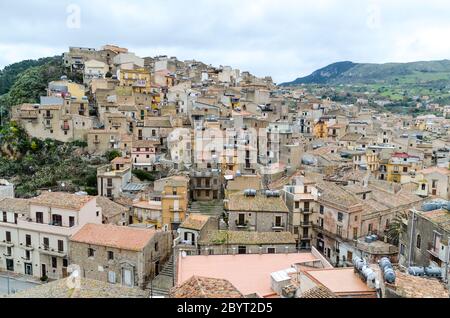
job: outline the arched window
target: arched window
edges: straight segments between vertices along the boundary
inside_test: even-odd
[[[419,250],[421,247],[421,238],[420,233],[418,236],[417,234],[416,246]]]

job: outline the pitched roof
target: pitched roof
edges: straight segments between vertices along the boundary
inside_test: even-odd
[[[356,141],[360,140],[363,136],[361,134],[357,133],[348,133],[344,136],[338,140],[342,141]]]
[[[208,231],[204,236],[199,239],[199,244],[206,244],[221,245],[225,244],[236,245],[240,244],[245,245],[261,245],[274,244],[272,245],[281,244],[296,244],[296,240],[292,233],[288,232],[260,232],[238,231]]]
[[[124,213],[128,211],[128,208],[114,202],[107,198],[98,195],[97,200],[97,206],[101,207],[102,211],[102,215],[107,218],[113,217],[120,214]]]
[[[85,206],[86,204],[95,199],[95,197],[84,195],[72,194],[60,192],[44,192],[39,196],[29,200],[30,204],[46,206],[63,208],[73,210],[79,210]]]
[[[450,169],[439,167],[432,167],[425,169],[418,172],[418,173],[427,174],[436,173],[444,175],[450,175]]]
[[[142,229],[112,225],[94,224],[85,224],[70,240],[74,242],[96,245],[133,251],[142,251],[149,242],[156,232],[154,229]]]
[[[336,294],[335,294],[329,289],[324,286],[320,285],[318,286],[313,288],[309,290],[302,294],[301,298],[317,299],[328,298],[338,298]]]
[[[69,284],[69,278],[66,278],[23,291],[12,295],[11,298],[63,298],[61,299],[70,298],[149,298],[149,292],[136,288],[130,288],[115,284],[111,284],[95,280],[80,278],[80,289],[70,288],[71,284]]]
[[[29,201],[24,199],[6,198],[2,200],[0,200],[0,211],[29,215]]]
[[[197,214],[191,214],[180,226],[180,228],[182,228],[200,231],[206,224],[210,218],[210,216]]]
[[[281,197],[267,197],[259,194],[255,197],[248,197],[244,195],[241,191],[240,193],[230,194],[228,201],[228,211],[240,211],[263,212],[289,212],[288,208],[284,202]]]
[[[172,288],[170,295],[171,298],[244,298],[244,295],[238,290],[227,280],[223,279],[208,278],[202,277],[194,276],[188,280],[178,287]]]

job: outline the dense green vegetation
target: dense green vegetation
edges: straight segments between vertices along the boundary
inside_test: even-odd
[[[27,70],[34,67],[38,67],[49,63],[56,58],[48,57],[47,58],[43,58],[36,60],[26,60],[21,62],[15,63],[5,67],[3,70],[0,70],[0,95],[8,93],[11,88],[14,84],[20,75]]]
[[[46,189],[74,191],[85,191],[96,196],[97,181],[96,172],[98,166],[108,162],[103,158],[97,159],[90,159],[84,156],[84,142],[75,142],[63,144],[52,140],[43,141],[27,136],[24,130],[15,123],[11,122],[0,130],[0,177],[9,179],[16,184],[16,194],[20,197],[30,197],[36,195],[38,189]]]
[[[310,75],[296,80],[292,82],[280,84],[286,86],[291,86],[303,84],[318,84],[343,85],[370,84],[390,84],[394,85],[409,84],[409,85],[431,83],[440,84],[446,86],[446,82],[450,80],[450,60],[443,60],[441,61],[402,63],[372,64],[345,62],[340,62],[332,64],[314,72]]]
[[[140,181],[145,182],[145,181],[154,182],[156,179],[155,175],[149,172],[147,172],[143,170],[133,170],[133,175],[137,177]]]
[[[3,93],[0,97],[0,111],[3,118],[7,118],[10,108],[15,105],[23,103],[38,103],[40,96],[45,96],[47,86],[50,81],[57,80],[63,75],[67,75],[67,70],[63,67],[61,55],[54,57],[41,59],[36,61],[27,61],[11,65],[0,72],[0,88]]]

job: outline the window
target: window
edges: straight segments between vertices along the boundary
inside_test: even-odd
[[[155,253],[156,252],[160,251],[159,250],[159,245],[157,241],[154,246]]]
[[[296,201],[295,204],[295,209],[299,209],[300,205],[300,202]]]
[[[58,240],[58,252],[63,252],[64,250],[64,241],[62,240]]]
[[[373,224],[369,224],[368,227],[368,232],[371,233],[372,233],[373,229]]]
[[[62,226],[62,216],[60,215],[55,215],[57,214],[53,215],[52,216],[52,222],[54,226]]]
[[[353,238],[355,241],[358,237],[358,228],[354,227],[356,228],[353,228]]]
[[[267,251],[268,254],[275,254],[276,252],[275,248],[268,248]]]
[[[3,212],[3,222],[6,223],[7,221],[7,213],[5,212]]]
[[[424,191],[426,190],[426,184],[422,184],[422,188],[421,186],[423,192]]]
[[[320,205],[320,214],[322,214],[323,216],[324,212],[324,206]]]
[[[108,251],[108,260],[110,261],[114,260],[114,252],[110,251]]]
[[[417,236],[416,245],[417,249],[421,249],[421,238],[420,234],[418,235]]]
[[[95,253],[95,252],[92,248],[88,248],[88,257],[94,257]]]
[[[45,246],[43,246],[45,250],[48,250],[49,248],[49,239],[48,237],[44,237],[43,240],[43,245]]]
[[[363,200],[366,200],[367,196],[368,195],[364,193],[362,196]]]
[[[73,216],[69,217],[69,227],[74,227],[75,225],[75,217],[71,217]]]
[[[172,190],[173,196],[177,196],[177,188],[173,188]]]
[[[339,212],[338,213],[338,222],[343,222],[343,213]]]
[[[36,212],[36,223],[44,224],[43,223],[43,212]]]
[[[108,282],[112,284],[115,284],[116,282],[116,274],[115,272],[109,271],[108,276]]]
[[[338,236],[342,236],[342,230],[343,230],[342,226],[337,226],[337,234]]]
[[[31,246],[32,244],[31,237],[32,236],[27,234],[26,237],[26,246]]]
[[[400,246],[400,254],[403,256],[405,256],[405,246],[406,245],[402,244]]]
[[[68,267],[68,259],[64,258],[63,261],[63,267],[66,268]]]
[[[408,168],[407,167],[403,167],[403,172],[406,173],[408,172]]]
[[[57,267],[57,258],[56,257],[52,257],[52,268],[56,269]]]
[[[25,251],[25,258],[26,260],[30,260],[31,259],[31,255],[30,251]]]

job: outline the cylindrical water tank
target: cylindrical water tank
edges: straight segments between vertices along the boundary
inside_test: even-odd
[[[441,207],[436,203],[434,202],[431,202],[423,204],[422,209],[426,212],[437,210]]]
[[[384,278],[386,282],[391,284],[395,283],[396,275],[394,270],[392,269],[394,268],[386,267],[384,271]]]
[[[408,268],[408,272],[410,275],[417,276],[424,276],[425,274],[425,269],[422,267],[410,267]]]
[[[368,243],[372,243],[373,241],[372,236],[366,236],[365,238],[365,242]]]
[[[386,268],[393,268],[392,264],[389,258],[385,257],[384,257],[379,261],[379,265],[382,270],[385,271]]]
[[[371,282],[375,280],[376,279],[376,275],[374,271],[370,268],[368,266],[364,266],[362,270],[362,273],[366,280]]]
[[[374,242],[378,240],[378,236],[376,235],[371,235],[372,242]]]
[[[426,267],[425,270],[425,274],[430,277],[433,277],[438,278],[442,277],[442,272],[441,268],[435,267]]]

